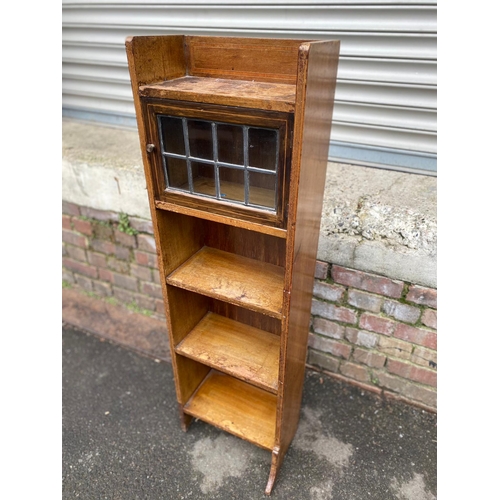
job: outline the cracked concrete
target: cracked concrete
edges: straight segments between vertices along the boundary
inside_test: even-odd
[[[436,177],[335,163],[328,164],[318,252],[318,258],[325,261],[430,287],[436,287],[437,207]],[[148,200],[137,131],[121,129],[63,119],[62,199],[66,201],[96,209],[127,213],[128,215],[150,219]]]

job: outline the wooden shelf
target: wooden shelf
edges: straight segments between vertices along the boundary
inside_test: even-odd
[[[187,413],[206,422],[268,450],[273,450],[275,432],[277,399],[275,395],[224,374],[211,370],[205,379],[183,409]]]
[[[143,97],[148,97],[225,105],[286,112],[293,112],[295,108],[296,92],[296,86],[292,84],[217,78],[188,76],[144,85],[139,87],[139,94]]]
[[[280,337],[265,331],[244,324],[216,314],[209,312],[184,339],[176,348],[177,353],[195,360],[276,394],[278,387]]]
[[[175,286],[221,300],[277,318],[281,319],[282,313],[284,278],[284,269],[281,267],[205,246],[167,277],[167,284]]]
[[[282,239],[286,239],[287,231],[288,230],[272,226],[240,219],[233,216],[222,215],[208,211],[164,201],[160,200],[155,200],[155,207],[158,209],[183,214],[201,219],[208,220],[236,227],[239,227],[250,230],[254,232],[268,234]],[[182,195],[187,196],[193,196],[189,194]]]

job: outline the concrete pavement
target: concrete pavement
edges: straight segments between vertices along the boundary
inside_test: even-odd
[[[194,421],[187,433],[183,433],[179,424],[171,366],[167,359],[155,359],[63,323],[62,337],[63,357],[63,474],[62,499],[148,499],[155,500],[186,499],[263,499],[270,466],[269,453],[200,421]],[[436,416],[398,401],[386,401],[375,395],[307,369],[299,429],[282,467],[271,498],[279,499],[344,500],[431,500],[436,498]],[[124,323],[134,324],[134,315],[125,311]]]

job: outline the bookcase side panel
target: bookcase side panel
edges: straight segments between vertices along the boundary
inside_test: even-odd
[[[281,455],[285,453],[293,438],[299,421],[307,346],[315,266],[327,163],[331,123],[338,62],[339,41],[311,43],[301,66],[303,74],[299,76],[297,95],[297,110],[294,147],[294,160],[292,177],[298,183],[291,186],[291,191],[296,190],[291,200],[289,216],[289,235],[287,257],[289,263],[285,280],[290,288],[288,313],[285,317],[287,335],[283,337],[282,350],[284,364],[282,373],[283,387],[279,405],[277,442]]]

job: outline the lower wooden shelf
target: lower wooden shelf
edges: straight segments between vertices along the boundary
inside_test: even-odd
[[[184,407],[184,412],[263,448],[269,450],[273,449],[275,437],[277,397],[273,394],[212,369]]]
[[[278,387],[280,336],[241,323],[214,313],[209,312],[204,317],[195,327],[175,348],[177,353],[195,360],[276,394]]]

